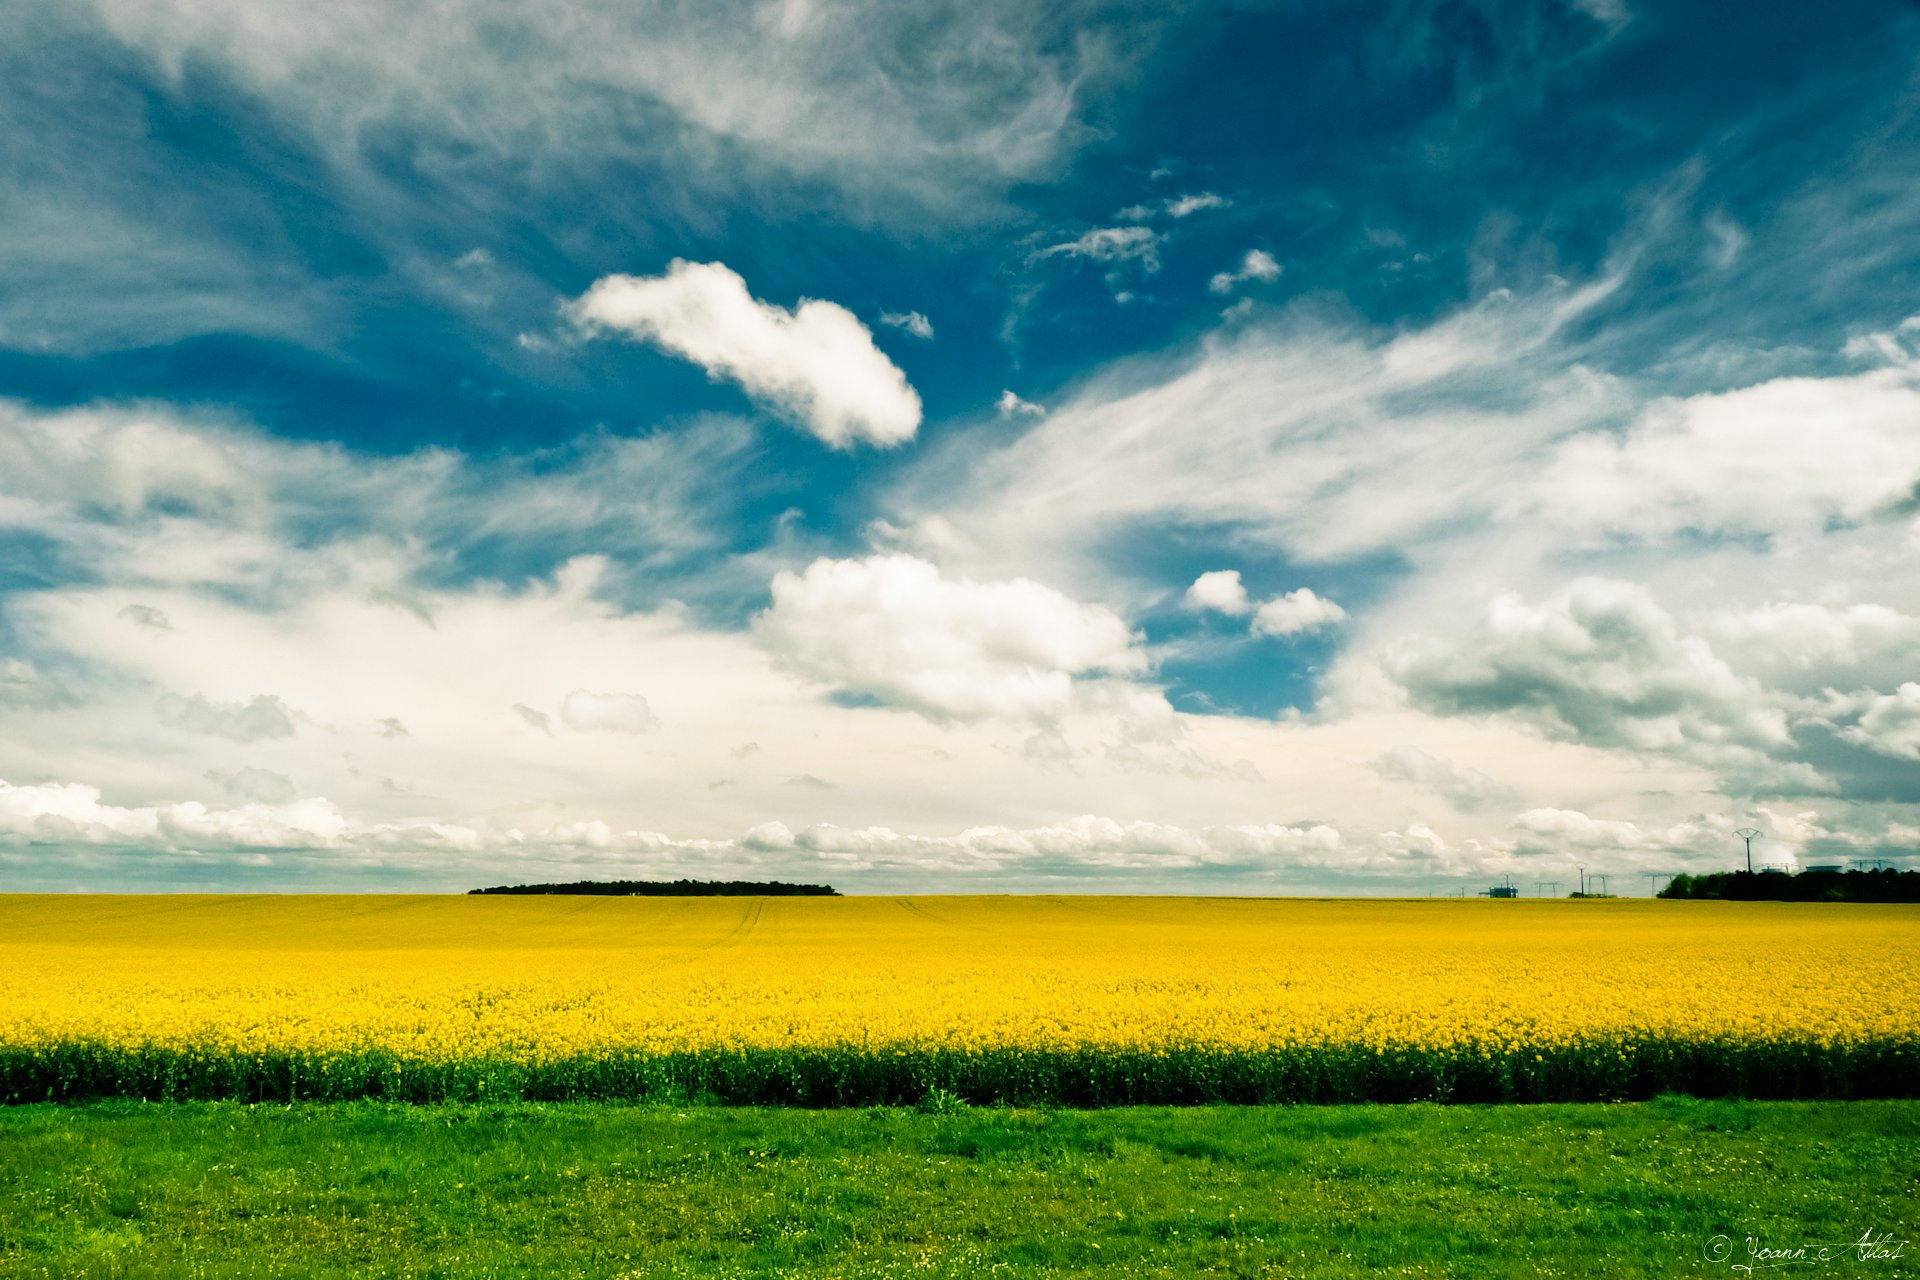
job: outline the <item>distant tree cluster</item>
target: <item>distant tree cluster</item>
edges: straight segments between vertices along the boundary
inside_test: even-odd
[[[1899,903],[1920,902],[1920,871],[1875,870],[1806,871],[1795,874],[1738,871],[1694,876],[1679,874],[1656,896],[1671,899],[1719,899],[1741,901],[1821,901]]]
[[[470,890],[469,895],[575,895],[598,896],[839,896],[837,890],[827,885],[808,885],[779,882],[723,881],[702,881],[683,879],[669,882],[651,881],[596,881],[487,887]]]

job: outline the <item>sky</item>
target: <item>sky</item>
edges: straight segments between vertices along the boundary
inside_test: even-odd
[[[584,878],[781,878],[860,892],[1472,893],[1509,878],[1531,897],[1601,873],[1616,894],[1745,861],[1786,867],[1906,859],[1920,849],[1920,6],[1872,0],[1742,7],[1643,0],[1340,0],[1323,4],[532,0],[264,5],[248,0],[14,0],[0,47],[0,891],[425,891]]]

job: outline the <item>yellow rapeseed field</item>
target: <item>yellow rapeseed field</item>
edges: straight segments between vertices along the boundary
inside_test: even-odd
[[[1643,902],[1341,901],[1098,897],[720,898],[176,896],[164,897],[0,897],[0,1044],[23,1047],[70,1041],[256,1051],[384,1048],[408,1057],[551,1059],[601,1051],[857,1045],[1270,1047],[1335,1043],[1445,1047],[1468,1041],[1528,1047],[1602,1036],[1797,1038],[1826,1042],[1920,1036],[1920,911],[1898,906]]]

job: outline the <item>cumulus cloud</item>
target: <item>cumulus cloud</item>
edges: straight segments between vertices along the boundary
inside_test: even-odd
[[[571,313],[586,329],[614,329],[699,364],[714,379],[727,378],[833,447],[846,448],[858,442],[887,446],[911,440],[921,421],[921,402],[901,371],[874,346],[871,333],[851,312],[832,302],[805,298],[793,311],[752,298],[742,277],[721,263],[700,264],[674,259],[662,277],[618,275],[601,278],[571,306]]]
[[[1201,573],[1189,587],[1184,596],[1185,607],[1196,610],[1212,610],[1233,615],[1245,614],[1252,606],[1238,570],[1218,570]]]
[[[1279,278],[1283,268],[1269,252],[1258,249],[1251,249],[1246,252],[1237,268],[1233,271],[1217,273],[1209,281],[1209,291],[1221,294],[1230,293],[1241,284],[1249,282],[1270,282]]]
[[[1838,607],[1796,601],[1776,602],[1717,615],[1708,622],[1716,639],[1741,651],[1750,660],[1784,671],[1825,671],[1835,667],[1850,667],[1888,656],[1906,658],[1920,648],[1920,619],[1883,605],[1865,602]]]
[[[243,702],[220,702],[198,694],[186,695],[169,693],[161,695],[155,705],[156,718],[165,726],[186,732],[224,738],[243,743],[293,737],[296,731],[292,710],[278,697],[261,693]]]
[[[566,696],[561,705],[560,718],[568,728],[583,732],[614,732],[632,734],[643,734],[659,728],[661,724],[644,697],[625,693],[599,693],[582,689],[573,691]]]
[[[1237,569],[1203,572],[1187,589],[1182,601],[1189,610],[1210,610],[1236,616],[1253,613],[1252,631],[1254,635],[1283,636],[1299,634],[1342,621],[1348,616],[1342,607],[1317,595],[1309,588],[1300,588],[1254,607]]]
[[[1047,721],[1063,715],[1073,703],[1076,677],[1102,673],[1133,673],[1144,669],[1145,658],[1127,624],[1107,609],[1078,602],[1028,579],[993,582],[948,579],[930,562],[906,555],[885,555],[853,560],[817,559],[802,575],[783,570],[772,582],[773,605],[754,621],[759,642],[785,666],[810,680],[912,709],[936,720],[1010,719]]]
[[[1260,605],[1255,614],[1252,626],[1254,634],[1279,637],[1304,633],[1343,621],[1347,616],[1346,611],[1336,603],[1316,595],[1310,588],[1300,588]]]
[[[1906,682],[1891,694],[1868,696],[1857,722],[1843,730],[1841,736],[1845,739],[1884,755],[1920,761],[1920,683]]]
[[[1415,860],[1431,860],[1440,858],[1450,852],[1448,842],[1426,824],[1417,822],[1408,825],[1404,830],[1385,832],[1376,838],[1376,843],[1388,853]]]
[[[925,340],[931,340],[935,337],[934,329],[928,317],[916,310],[904,313],[882,312],[881,317],[882,323],[891,327],[900,328],[912,336]]]
[[[847,870],[1058,876],[1132,870],[1150,873],[1205,869],[1252,874],[1305,873],[1311,878],[1459,876],[1588,861],[1615,874],[1727,863],[1739,847],[1732,830],[1750,823],[1766,833],[1755,854],[1769,864],[1791,864],[1810,842],[1865,844],[1867,836],[1828,831],[1817,814],[1754,808],[1737,815],[1704,815],[1665,825],[1596,818],[1576,810],[1541,808],[1517,814],[1501,839],[1451,841],[1423,822],[1356,841],[1324,822],[1182,825],[1087,815],[1029,826],[981,825],[946,834],[916,834],[885,826],[759,824],[732,838],[680,838],[590,818],[526,825],[482,819],[382,822],[350,819],[327,799],[253,802],[221,808],[190,801],[129,805],[109,803],[95,786],[57,782],[19,786],[0,780],[0,848],[41,847],[205,854],[279,851],[334,855],[352,864],[453,854],[505,867],[532,859],[552,865],[719,867],[822,865]],[[1911,830],[1889,826],[1881,840]]]
[[[1763,833],[1754,846],[1756,864],[1793,866],[1806,843],[1829,835],[1813,811],[1783,812],[1759,806],[1739,814],[1708,814],[1666,824],[1595,818],[1581,811],[1557,808],[1529,809],[1515,816],[1511,823],[1513,851],[1522,857],[1555,859],[1564,863],[1601,860],[1593,869],[1611,873],[1676,870],[1675,861],[1692,865],[1744,865],[1744,843],[1733,832],[1751,825]]]
[[[229,809],[213,809],[194,801],[127,807],[104,803],[98,787],[62,782],[19,787],[0,780],[0,842],[15,844],[92,845],[168,848],[323,848],[338,842],[349,825],[333,805],[321,799],[282,805],[247,805]]]
[[[984,825],[949,836],[908,835],[883,827],[851,829],[825,824],[795,832],[776,822],[747,833],[748,845],[769,849],[809,851],[832,860],[867,866],[886,863],[923,869],[991,871],[1024,865],[1158,870],[1262,864],[1321,868],[1344,864],[1347,851],[1338,829],[1322,824],[1248,824],[1191,828],[1141,821],[1126,822],[1084,814],[1066,821],[1026,829]]]
[[[1468,638],[1444,644],[1412,642],[1387,658],[1386,669],[1419,707],[1441,714],[1498,714],[1519,717],[1552,736],[1597,745],[1671,751],[1723,758],[1727,752],[1766,752],[1789,743],[1786,719],[1756,680],[1736,674],[1701,637],[1683,634],[1674,618],[1639,584],[1592,578],[1579,580],[1537,605],[1507,593],[1492,600],[1482,626]]]
[[[1401,745],[1390,749],[1374,760],[1372,766],[1378,775],[1389,780],[1405,782],[1440,795],[1461,812],[1476,812],[1493,803],[1510,801],[1514,795],[1512,791],[1481,771],[1460,766],[1411,745]]]
[[[1920,485],[1920,396],[1913,369],[1904,366],[1846,378],[1783,378],[1728,392],[1659,401],[1648,407],[1625,433],[1589,432],[1558,445],[1529,500],[1545,521],[1577,533],[1651,538],[1687,531],[1744,535],[1816,534],[1836,524],[1854,524],[1903,509]]]

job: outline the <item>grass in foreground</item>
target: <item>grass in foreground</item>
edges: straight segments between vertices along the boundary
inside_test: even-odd
[[[1751,1236],[1773,1247],[1914,1233],[1920,1189],[1912,1154],[1920,1137],[1920,1102],[1766,1103],[1665,1098],[1648,1104],[1552,1106],[1127,1109],[1093,1112],[944,1108],[820,1112],[554,1104],[412,1107],[367,1102],[292,1106],[115,1103],[0,1108],[0,1277],[510,1277],[1535,1276],[1726,1276]],[[1849,1260],[1827,1269],[1849,1275],[1912,1275],[1913,1259]],[[1711,1263],[1702,1251],[1714,1235],[1730,1236],[1736,1254]]]

